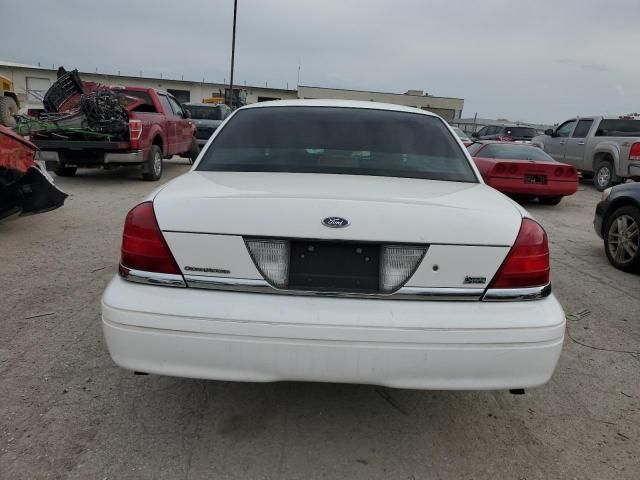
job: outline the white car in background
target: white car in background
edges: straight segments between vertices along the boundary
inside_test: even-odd
[[[193,378],[263,382],[287,380],[360,383],[419,389],[516,389],[544,384],[551,377],[562,349],[565,322],[563,310],[550,290],[547,234],[521,207],[485,184],[459,140],[440,117],[417,109],[368,102],[303,100],[267,102],[241,108],[231,115],[208,142],[191,171],[169,182],[128,213],[125,223],[119,272],[106,289],[102,302],[102,321],[107,345],[114,362],[129,370]]]

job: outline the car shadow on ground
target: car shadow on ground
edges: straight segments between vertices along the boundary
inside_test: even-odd
[[[515,396],[506,391],[483,391],[467,392],[407,390],[367,385],[298,382],[246,383],[182,379],[150,375],[135,377],[127,387],[128,405],[123,405],[123,435],[137,428],[140,435],[184,430],[192,422],[197,423],[198,441],[211,447],[226,439],[228,448],[251,448],[258,442],[265,446],[271,443],[286,442],[288,438],[298,438],[322,448],[343,442],[366,445],[368,452],[360,452],[366,462],[375,462],[375,451],[388,450],[395,443],[389,439],[397,438],[397,442],[406,442],[407,436],[429,438],[443,450],[458,448],[471,449],[505,435],[509,437],[506,443],[515,442],[518,436],[529,436],[525,428],[499,428],[496,419],[503,417],[505,426],[507,417],[525,415],[536,395]],[[333,458],[338,462],[345,452],[336,451]],[[303,447],[294,441],[291,450]]]
[[[56,183],[63,182],[67,185],[71,185],[75,183],[85,185],[90,181],[92,187],[102,185],[108,185],[113,182],[105,182],[105,180],[112,180],[119,183],[134,180],[143,181],[140,167],[134,166],[123,166],[106,169],[104,168],[79,168],[73,177],[59,177],[53,172],[49,172]],[[163,161],[163,175],[158,184],[160,184],[178,175],[186,172],[191,166],[188,158],[174,157]]]

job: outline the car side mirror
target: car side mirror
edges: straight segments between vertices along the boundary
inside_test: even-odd
[[[548,136],[552,136],[553,137],[555,132],[554,131],[553,129],[548,129],[544,131],[544,134]]]
[[[477,138],[475,139],[479,138],[479,136],[478,132],[472,132],[471,136],[474,138]]]
[[[191,115],[189,111],[187,110],[183,110],[183,118],[187,119],[191,118]]]

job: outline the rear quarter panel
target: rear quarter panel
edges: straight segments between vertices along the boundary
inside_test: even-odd
[[[610,137],[593,137],[587,141],[585,152],[583,169],[588,172],[594,172],[602,156],[608,156],[612,158],[616,174],[622,175],[621,157],[622,159],[621,144],[630,139],[625,139]],[[626,161],[624,166],[626,168]],[[628,149],[627,156],[628,158]]]
[[[626,178],[630,176],[629,167],[629,155],[631,147],[635,142],[640,142],[640,137],[618,137],[596,136],[602,117],[597,117],[595,121],[599,124],[589,132],[589,136],[586,142],[584,157],[584,164],[582,170],[589,172],[594,172],[600,159],[604,155],[610,156],[613,160],[614,168],[617,176],[621,178]]]
[[[167,155],[167,123],[166,116],[162,113],[138,112],[132,112],[128,115],[130,119],[134,119],[141,120],[142,124],[142,134],[138,143],[140,149],[142,149],[146,158],[150,147],[156,138],[159,138],[162,144],[163,155]]]

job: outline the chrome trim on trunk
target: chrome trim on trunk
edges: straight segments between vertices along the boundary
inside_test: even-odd
[[[304,296],[318,296],[352,298],[398,300],[476,301],[480,300],[485,289],[437,288],[403,287],[392,293],[372,293],[307,291],[279,289],[272,286],[264,280],[258,279],[246,279],[210,276],[185,275],[186,285],[192,288],[271,294],[278,294]]]
[[[437,288],[415,287],[403,287],[390,295],[401,295],[398,299],[403,300],[407,299],[426,300],[449,301],[479,301],[484,291],[484,288],[449,288],[443,287]]]
[[[154,285],[174,287],[185,287],[187,286],[182,275],[151,272],[129,269],[120,265],[119,270],[119,275],[124,279],[132,282],[150,285]]]
[[[190,287],[195,288],[218,290],[225,290],[245,292],[264,293],[276,293],[281,292],[264,280],[260,279],[244,279],[225,277],[191,275],[185,275],[186,284]],[[271,292],[266,290],[272,290]]]
[[[551,294],[551,284],[539,287],[515,289],[491,289],[485,290],[481,288],[451,288],[403,287],[392,293],[325,292],[321,291],[289,290],[275,288],[266,281],[261,279],[248,279],[212,276],[186,275],[168,274],[135,270],[120,266],[119,273],[122,278],[136,283],[174,287],[187,287],[203,289],[252,293],[304,296],[315,296],[370,299],[401,300],[452,301],[484,301],[493,302],[516,301],[529,301],[543,299]]]
[[[545,298],[551,294],[551,283],[543,286],[538,287],[515,289],[488,289],[481,300],[485,301],[526,301],[537,300]]]

